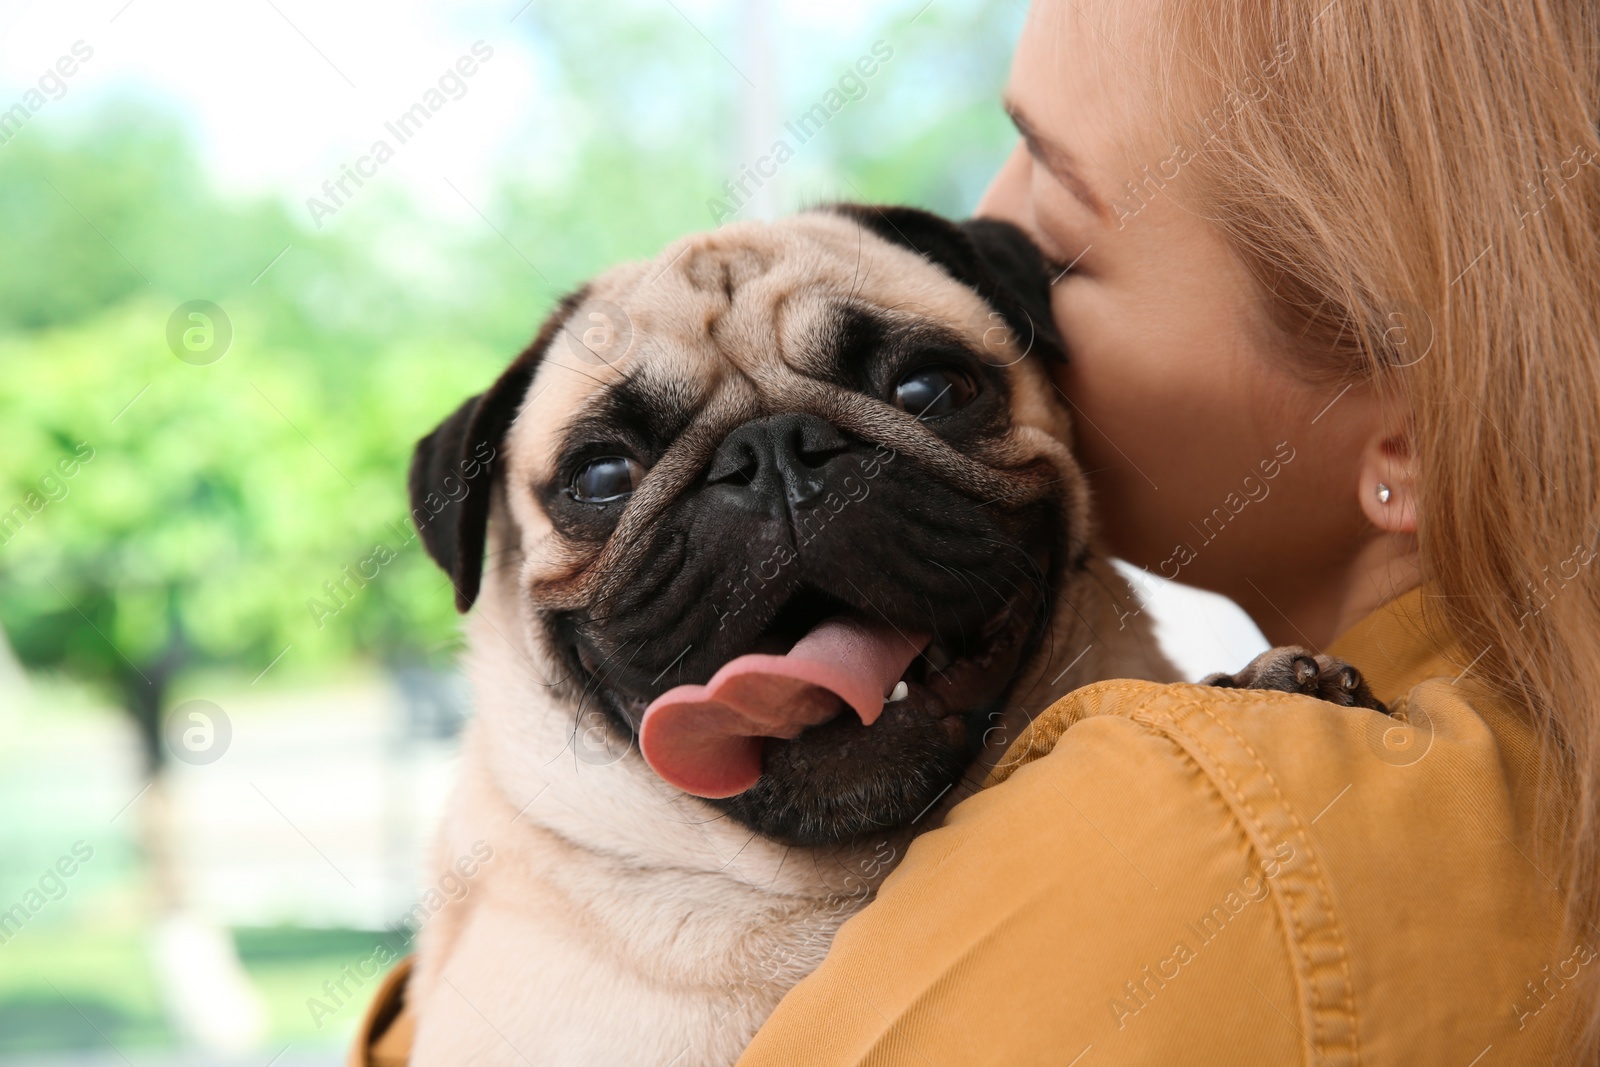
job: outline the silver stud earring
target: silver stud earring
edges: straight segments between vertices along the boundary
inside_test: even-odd
[[[1378,501],[1382,504],[1386,504],[1390,501],[1392,494],[1392,490],[1386,484],[1378,483],[1376,490],[1376,494]]]

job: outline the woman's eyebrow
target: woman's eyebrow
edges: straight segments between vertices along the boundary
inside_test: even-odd
[[[1107,218],[1109,213],[1103,201],[1096,195],[1083,178],[1075,157],[1066,148],[1040,132],[1014,100],[1006,99],[1003,103],[1004,109],[1032,157],[1045,168],[1086,207],[1098,217]]]

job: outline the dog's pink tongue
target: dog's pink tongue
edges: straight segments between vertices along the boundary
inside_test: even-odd
[[[728,662],[704,685],[680,685],[661,695],[647,708],[640,727],[640,748],[649,765],[666,781],[690,794],[711,798],[729,797],[749,789],[760,778],[762,737],[794,738],[806,727],[827,721],[841,711],[841,701],[856,711],[864,724],[871,725],[881,713],[887,694],[930,639],[930,635],[904,635],[894,629],[842,616],[825,620],[800,639],[787,655],[747,654]]]

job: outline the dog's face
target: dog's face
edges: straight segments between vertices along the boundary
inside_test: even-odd
[[[706,801],[766,837],[803,846],[836,843],[909,825],[971,766],[1051,631],[1064,578],[1083,566],[1087,551],[1083,487],[1048,372],[1064,356],[1050,320],[1048,268],[1018,231],[999,223],[952,224],[912,209],[838,207],[771,224],[740,224],[682,241],[653,262],[614,269],[562,303],[531,346],[490,390],[471,400],[419,444],[411,478],[414,509],[426,546],[453,579],[462,611],[477,597],[490,515],[495,517],[488,581],[515,595],[530,640],[568,672],[558,684],[564,715],[596,706],[619,738],[636,738],[647,704],[674,685],[704,682],[729,660],[754,651],[781,655],[822,620],[840,615],[932,638],[904,675],[907,691],[869,727],[847,710],[790,738],[764,740],[760,781],[740,794]]]

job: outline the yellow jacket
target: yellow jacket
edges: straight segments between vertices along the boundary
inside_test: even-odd
[[[1416,590],[1366,618],[1327,650],[1359,667],[1402,722],[1284,694],[1111,680],[1076,691],[1047,710],[991,785],[954,809],[944,826],[917,839],[871,905],[844,925],[822,966],[788,994],[739,1062],[739,1067],[934,1065],[1279,1064],[1484,1066],[1559,1062],[1571,978],[1596,959],[1589,943],[1563,936],[1549,850],[1534,832],[1537,737],[1524,719],[1475,685],[1464,658],[1422,630]]]
[[[1110,680],[1074,692],[1043,713],[978,793],[955,808],[943,826],[918,838],[872,904],[844,924],[822,966],[785,996],[737,1067],[945,1067],[1138,1064],[1496,1065],[1560,1063],[1579,973],[1597,961],[1592,941],[1563,933],[1551,843],[1535,831],[1537,737],[1525,719],[1475,683],[1465,657],[1422,629],[1416,590],[1367,617],[1327,651],[1359,666],[1396,719],[1283,694]],[[383,1040],[395,1059],[362,1056],[379,1019],[395,1010],[400,978],[375,1005],[351,1063],[404,1063],[404,1016]]]

